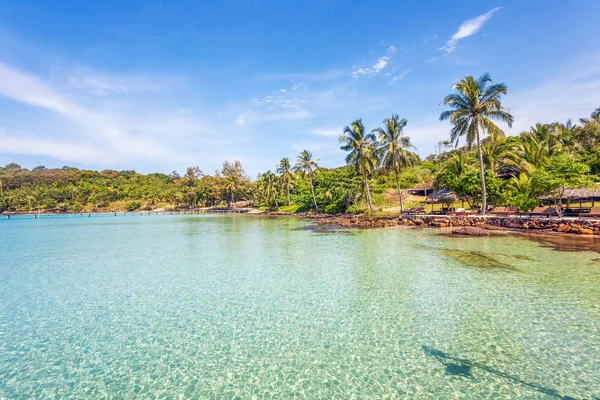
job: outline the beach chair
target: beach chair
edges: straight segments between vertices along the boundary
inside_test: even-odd
[[[463,208],[457,208],[456,210],[452,211],[448,211],[447,215],[451,216],[456,215],[464,215],[465,213],[465,209]]]
[[[420,214],[425,213],[425,208],[423,207],[414,207],[407,210],[403,211],[403,214],[413,215],[414,214]]]
[[[506,215],[507,209],[507,207],[495,207],[494,209],[489,212],[489,214],[494,215]]]
[[[554,216],[558,216],[558,213],[555,207],[549,207],[543,211],[542,214],[544,216],[549,217]]]
[[[589,213],[581,213],[577,216],[580,218],[587,217],[591,217],[595,219],[599,219],[597,218],[600,217],[600,207],[592,207]]]
[[[558,216],[558,213],[554,207],[536,207],[532,212],[528,213],[527,214],[532,217],[546,217],[548,218],[552,216]]]
[[[539,207],[535,207],[532,211],[528,212],[525,212],[521,213],[522,215],[531,216],[541,216],[546,207],[542,206],[537,206]]]
[[[513,206],[510,206],[506,207],[505,215],[513,215],[517,214],[518,210],[518,208]]]

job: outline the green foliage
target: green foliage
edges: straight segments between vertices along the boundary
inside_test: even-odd
[[[127,211],[133,211],[137,210],[141,208],[141,203],[136,201],[132,202],[130,202],[127,206]]]
[[[131,170],[119,171],[112,170],[92,171],[65,166],[59,169],[49,169],[39,165],[30,171],[13,162],[0,169],[0,212],[45,210],[52,211],[137,210],[218,206],[247,205],[290,212],[308,211],[316,209],[329,213],[364,213],[368,208],[365,188],[368,184],[372,197],[373,210],[396,205],[397,197],[396,189],[432,182],[435,189],[450,188],[471,203],[478,203],[482,196],[477,150],[469,145],[450,150],[448,144],[440,145],[439,153],[428,157],[423,161],[410,156],[409,143],[402,132],[401,120],[386,119],[388,124],[397,123],[395,131],[386,125],[383,133],[395,132],[400,149],[391,145],[392,139],[377,141],[357,123],[347,129],[344,145],[349,154],[349,165],[331,169],[320,168],[310,152],[303,150],[293,168],[289,159],[283,157],[275,168],[276,174],[267,171],[256,182],[247,177],[239,161],[223,163],[223,168],[214,175],[204,175],[199,167],[189,167],[181,177],[174,170],[171,174],[156,173],[144,175]],[[517,136],[505,137],[486,128],[490,134],[481,142],[488,198],[495,205],[514,205],[524,212],[538,204],[540,196],[550,194],[558,205],[563,189],[588,186],[597,182],[600,169],[600,114],[582,120],[580,126],[570,122],[538,124]],[[391,155],[397,152],[399,164],[397,181]],[[387,163],[382,162],[384,141],[387,151]],[[409,206],[419,205],[419,199],[411,198]]]
[[[364,208],[360,207],[357,205],[353,205],[349,207],[348,208],[346,211],[347,213],[354,214],[361,214],[365,212],[366,211]]]

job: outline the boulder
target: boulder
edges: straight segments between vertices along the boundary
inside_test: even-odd
[[[479,228],[475,227],[464,227],[460,228],[454,229],[452,231],[453,234],[471,236],[489,236],[490,232],[484,229]]]
[[[572,226],[569,232],[570,232],[578,234],[587,235],[591,235],[595,232],[592,229],[578,226],[574,226],[573,228]]]
[[[561,223],[559,226],[554,229],[555,231],[560,232],[569,232],[571,228],[568,223]]]

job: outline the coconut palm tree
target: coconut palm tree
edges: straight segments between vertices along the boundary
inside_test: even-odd
[[[460,151],[451,156],[441,167],[441,171],[448,173],[458,178],[463,177],[465,173],[469,170],[469,166],[473,160],[469,157],[469,153]]]
[[[290,185],[293,180],[295,176],[290,164],[289,158],[285,157],[286,158],[282,158],[276,168],[276,172],[277,172],[282,182],[285,186],[286,189],[287,201],[289,207],[291,203],[290,196]]]
[[[493,84],[490,75],[485,73],[478,79],[468,76],[458,81],[453,87],[455,92],[445,97],[442,103],[449,106],[450,110],[441,113],[440,120],[450,120],[452,126],[450,140],[457,146],[461,137],[466,136],[467,145],[477,144],[480,168],[482,195],[482,203],[481,214],[485,213],[487,205],[487,197],[485,184],[483,154],[481,148],[481,137],[487,133],[502,134],[502,130],[492,121],[496,120],[504,122],[511,128],[513,117],[502,104],[500,97],[507,93],[507,86],[502,83]]]
[[[318,168],[318,164],[312,159],[312,153],[307,150],[303,150],[297,158],[297,161],[294,170],[300,172],[303,179],[308,177],[311,189],[311,191],[315,207],[315,209],[319,209],[318,208],[314,191],[313,180],[314,171]]]
[[[262,174],[259,180],[262,188],[262,195],[267,201],[270,208],[274,203],[277,209],[279,209],[277,198],[279,194],[279,183],[276,175],[270,171],[266,171],[268,172]]]
[[[353,165],[359,175],[363,177],[364,183],[364,187],[367,205],[372,213],[374,211],[369,187],[369,175],[373,172],[377,165],[377,161],[375,143],[375,136],[373,133],[365,134],[365,129],[361,118],[359,118],[344,128],[344,133],[340,136],[339,141],[343,144],[340,149],[349,152],[345,160],[348,165]]]
[[[410,150],[415,148],[412,144],[409,137],[405,136],[403,130],[407,123],[407,119],[400,119],[398,114],[394,114],[389,118],[383,119],[384,128],[379,127],[373,130],[373,134],[377,135],[380,146],[377,150],[379,158],[381,159],[383,167],[394,171],[397,185],[397,190],[400,202],[400,215],[404,211],[403,200],[399,183],[399,169],[410,165],[417,160],[417,156]]]
[[[600,124],[600,107],[596,108],[591,114],[591,119],[581,118],[580,121],[583,124],[585,124],[589,122],[594,122],[598,124]]]

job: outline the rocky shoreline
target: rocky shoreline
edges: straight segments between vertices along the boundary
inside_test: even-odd
[[[453,233],[478,236],[489,235],[491,231],[499,230],[547,233],[551,232],[586,235],[600,235],[600,220],[544,218],[506,217],[472,216],[432,216],[424,215],[404,216],[400,218],[374,218],[364,215],[343,214],[339,215],[314,215],[306,214],[300,216],[311,219],[317,224],[324,224],[352,228],[375,228],[399,226],[428,227],[454,227]]]

